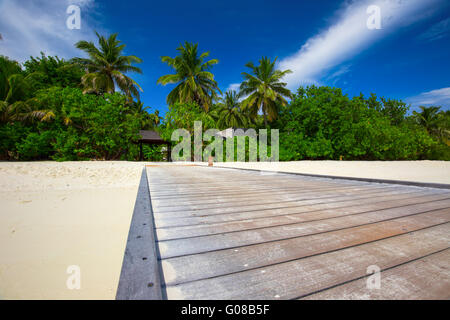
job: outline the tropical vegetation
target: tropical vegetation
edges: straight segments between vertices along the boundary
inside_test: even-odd
[[[242,103],[242,108],[248,110],[254,119],[260,110],[263,115],[265,125],[267,126],[269,120],[271,122],[277,118],[279,107],[286,106],[287,102],[286,98],[291,98],[292,94],[286,87],[286,83],[281,82],[282,78],[292,71],[288,70],[283,71],[275,69],[276,58],[273,62],[265,56],[259,62],[259,66],[255,66],[251,61],[245,65],[251,69],[251,73],[243,72],[244,80],[240,86],[240,96],[248,96]]]
[[[216,120],[217,127],[222,128],[247,128],[252,125],[252,117],[249,111],[242,108],[242,104],[239,100],[239,97],[237,92],[233,90],[228,90],[220,100],[213,112]]]
[[[168,64],[176,73],[165,75],[160,77],[157,82],[163,85],[172,84],[178,84],[167,96],[167,104],[171,105],[178,102],[185,103],[196,103],[203,108],[207,112],[215,99],[217,99],[219,90],[217,82],[214,80],[214,76],[210,71],[211,67],[218,63],[218,59],[204,60],[209,56],[210,52],[205,52],[199,55],[198,50],[198,44],[193,44],[185,41],[185,44],[178,47],[179,55],[174,58],[167,56],[162,56],[161,61]]]
[[[81,78],[84,89],[83,93],[93,93],[97,94],[110,93],[114,93],[116,86],[129,97],[133,96],[139,98],[139,90],[143,91],[140,86],[131,78],[124,73],[129,72],[142,73],[141,69],[133,65],[133,63],[142,63],[141,59],[135,56],[131,55],[126,56],[121,54],[126,46],[117,39],[117,34],[113,34],[106,38],[97,33],[99,48],[97,48],[93,42],[83,41],[76,42],[76,47],[86,52],[89,58],[77,58],[73,60],[82,66],[87,72]]]
[[[202,121],[203,130],[214,128],[221,130],[229,128],[280,129],[280,160],[285,161],[308,159],[387,160],[450,159],[450,111],[444,111],[440,106],[422,106],[410,113],[410,106],[400,100],[378,97],[374,94],[349,97],[339,88],[320,86],[301,87],[291,93],[283,79],[290,71],[277,69],[276,59],[262,58],[256,63],[246,63],[238,93],[231,90],[221,93],[212,68],[218,63],[218,59],[208,59],[209,52],[200,53],[198,44],[186,42],[178,47],[178,55],[173,58],[165,56],[160,59],[175,71],[160,77],[156,83],[174,86],[167,97],[168,111],[162,117],[157,109],[152,109],[139,99],[140,87],[132,76],[143,72],[135,65],[143,62],[135,55],[122,55],[125,47],[116,34],[105,37],[97,34],[98,44],[81,40],[75,46],[87,56],[67,60],[52,56],[31,57],[22,64],[0,55],[0,160],[32,160],[51,159],[60,161],[100,159],[137,160],[139,153],[138,143],[139,130],[157,130],[164,139],[170,140],[173,130],[184,128],[193,133],[194,121]],[[161,146],[144,146],[144,155],[147,160],[163,160]]]

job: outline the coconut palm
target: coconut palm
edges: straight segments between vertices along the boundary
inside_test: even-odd
[[[217,118],[217,126],[220,128],[245,128],[250,124],[250,120],[247,114],[242,111],[240,105],[238,95],[235,90],[230,90],[226,92],[225,91],[225,95],[221,100],[214,112]]]
[[[450,137],[450,133],[448,121],[449,117],[447,113],[448,112],[440,111],[440,107],[434,106],[424,107],[426,106],[420,106],[421,112],[412,111],[414,115],[418,124],[424,127],[427,131],[429,133],[439,138],[448,140]]]
[[[217,83],[214,79],[214,75],[209,71],[213,65],[218,63],[218,59],[204,60],[209,56],[209,52],[205,52],[199,55],[198,52],[198,44],[193,44],[186,41],[184,45],[180,45],[177,49],[180,54],[174,58],[166,56],[161,57],[162,62],[164,62],[174,69],[175,74],[164,75],[158,79],[157,83],[164,85],[177,83],[177,85],[169,94],[167,98],[167,103],[171,105],[179,102],[184,103],[194,102],[208,111],[214,100],[218,97],[217,92],[220,92]]]
[[[50,110],[40,110],[35,107],[36,100],[30,99],[26,101],[18,101],[14,103],[9,103],[6,101],[0,101],[0,123],[11,123],[17,121],[28,121],[39,120],[43,122],[45,121],[49,121],[55,117],[54,111]]]
[[[422,126],[430,133],[434,133],[438,130],[439,120],[438,114],[440,109],[440,107],[432,106],[428,107],[420,106],[421,111],[420,113],[415,111],[413,111],[414,116],[415,116],[418,123]]]
[[[9,59],[8,57],[0,56],[0,100],[5,100],[7,95],[9,91],[9,77],[15,74],[21,74],[22,70],[19,63],[15,61]]]
[[[151,107],[147,106],[144,106],[144,103],[140,101],[136,101],[131,104],[132,111],[133,110],[138,114],[147,114]]]
[[[261,111],[263,115],[265,124],[267,127],[267,121],[272,121],[277,118],[278,110],[278,106],[287,104],[285,97],[289,98],[293,97],[289,89],[285,88],[286,83],[279,81],[287,74],[292,72],[289,70],[281,71],[275,69],[276,58],[273,62],[268,57],[264,57],[259,60],[260,65],[256,66],[251,62],[247,63],[246,66],[251,69],[251,73],[243,72],[244,80],[240,86],[240,96],[248,96],[245,100],[242,101],[242,109],[244,110],[248,109],[253,118],[256,118],[258,111]]]
[[[19,120],[18,110],[17,105],[11,104],[5,101],[0,101],[0,122],[1,124],[10,123],[16,120]]]
[[[142,70],[132,64],[137,63],[142,63],[141,59],[133,55],[122,55],[125,45],[120,42],[117,38],[117,34],[113,34],[106,38],[97,34],[99,47],[97,48],[93,42],[83,41],[76,42],[76,47],[86,52],[89,57],[88,59],[80,58],[75,58],[74,61],[85,68],[86,73],[82,78],[82,83],[84,87],[84,93],[94,93],[98,94],[109,93],[114,93],[116,85],[124,93],[130,97],[133,96],[139,99],[139,90],[143,91],[141,87],[132,79],[125,74],[129,72],[134,72],[142,74]]]
[[[33,73],[25,77],[22,73],[20,66],[14,61],[12,61],[4,57],[0,57],[0,123],[8,123],[16,121],[32,120],[37,119],[44,121],[51,119],[54,115],[50,110],[39,110],[36,106],[36,100],[30,98],[30,83],[33,77],[37,74]]]
[[[144,102],[138,101],[132,103],[132,108],[135,113],[143,117],[142,118],[141,125],[141,129],[146,130],[154,129],[160,124],[161,118],[159,115],[159,110],[155,110],[155,112],[154,113],[150,113],[151,107],[147,106],[144,106]]]

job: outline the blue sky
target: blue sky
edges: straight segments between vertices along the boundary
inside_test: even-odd
[[[278,57],[278,68],[294,70],[287,80],[290,89],[295,91],[299,85],[313,84],[337,86],[350,96],[374,93],[380,96],[402,99],[412,104],[414,110],[419,105],[440,105],[445,109],[450,109],[450,2],[441,0],[302,1],[298,0],[258,1],[249,0],[231,1],[210,1],[70,0],[0,0],[0,53],[23,62],[29,55],[38,55],[40,51],[66,58],[83,55],[72,45],[80,39],[95,40],[94,30],[106,34],[118,32],[119,38],[127,45],[126,53],[142,57],[144,75],[132,75],[145,91],[140,95],[145,104],[164,113],[167,109],[165,98],[173,87],[156,85],[157,78],[172,71],[161,62],[160,55],[176,56],[176,46],[185,41],[197,42],[201,51],[210,51],[211,57],[221,61],[212,70],[221,89],[236,88],[242,79],[241,74],[247,61],[257,61],[261,56]],[[67,8],[71,3],[81,7],[81,30],[69,30],[66,26]],[[366,12],[368,5],[378,5],[381,15],[381,29],[369,30],[365,24],[371,14]]]

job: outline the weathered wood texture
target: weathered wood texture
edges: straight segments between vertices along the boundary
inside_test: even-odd
[[[449,256],[450,234],[450,190],[424,187],[314,177],[280,173],[276,174],[263,174],[255,171],[175,165],[147,167],[148,181],[152,202],[157,242],[165,284],[164,291],[169,299],[384,299],[448,299],[450,290]],[[366,289],[367,267],[377,265],[381,271],[381,289]]]
[[[146,300],[158,300],[162,299],[161,277],[160,266],[158,262],[155,233],[151,203],[147,180],[146,171],[143,169],[129,232],[118,288],[116,295],[116,300],[129,300],[133,299]]]

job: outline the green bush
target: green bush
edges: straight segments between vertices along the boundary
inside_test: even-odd
[[[50,131],[45,131],[41,133],[33,132],[29,133],[21,142],[17,143],[17,152],[20,160],[33,160],[48,159],[53,152],[53,148],[51,142],[54,137],[54,132]]]
[[[149,161],[163,161],[164,154],[163,154],[162,150],[161,150],[163,146],[161,145],[143,145],[143,154],[144,160]]]
[[[53,159],[58,161],[99,159],[110,160],[138,160],[139,150],[137,143],[139,129],[157,129],[162,138],[170,141],[174,129],[184,128],[190,131],[192,142],[194,121],[203,121],[203,131],[217,127],[218,109],[212,106],[209,113],[194,103],[176,103],[170,106],[161,125],[158,113],[148,114],[142,101],[132,101],[121,93],[99,95],[81,93],[81,78],[85,71],[80,66],[56,57],[47,57],[42,53],[41,57],[31,58],[24,63],[24,69],[16,62],[0,56],[0,160],[30,160]],[[408,116],[408,106],[400,100],[380,98],[373,94],[366,98],[362,95],[350,98],[338,88],[309,86],[305,88],[300,87],[291,102],[284,107],[278,106],[278,120],[266,126],[261,115],[256,115],[249,127],[260,129],[278,128],[280,132],[280,161],[289,161],[306,159],[385,160],[450,160],[450,111],[441,111],[437,106],[421,107],[422,112]],[[160,161],[164,158],[160,146],[143,146],[145,160]],[[248,140],[245,154],[248,161]],[[226,142],[223,151],[226,158]],[[193,142],[191,146],[194,155]]]
[[[38,95],[39,101],[44,101],[53,110],[58,110],[54,120],[67,127],[54,143],[55,154],[52,159],[61,160],[100,159],[111,160],[115,159],[126,160],[133,160],[137,154],[137,147],[136,143],[139,138],[138,134],[141,120],[138,115],[131,113],[127,104],[127,98],[121,94],[117,93],[103,96],[87,95],[83,94],[80,89],[70,88],[52,88]]]
[[[17,145],[24,139],[25,139],[30,132],[32,128],[23,124],[19,122],[14,122],[0,125],[0,160],[17,160],[19,157],[17,150]]]
[[[83,94],[81,90],[76,88],[67,88],[53,87],[38,92],[36,99],[42,107],[53,112],[54,116],[51,120],[27,125],[27,130],[17,123],[4,125],[0,128],[0,132],[8,138],[1,140],[2,154],[7,155],[7,149],[14,152],[18,160],[25,160],[52,159],[61,161],[72,160],[103,159],[108,160],[136,160],[138,155],[138,147],[136,143],[139,138],[138,133],[141,122],[141,116],[131,111],[128,106],[128,99],[120,93],[108,94],[104,96],[88,95]]]
[[[368,100],[361,96],[350,99],[337,88],[311,86],[306,88],[300,88],[294,98],[289,105],[282,109],[277,125],[280,129],[280,160],[324,159],[369,160],[412,160],[428,158],[437,144],[422,127],[409,124],[405,119],[406,110],[404,104],[398,101],[381,99],[381,103],[374,99],[374,94]]]

